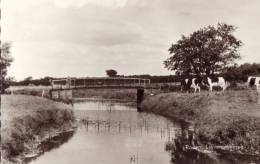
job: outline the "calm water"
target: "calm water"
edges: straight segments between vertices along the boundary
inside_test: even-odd
[[[171,164],[239,164],[260,163],[260,157],[255,158],[246,156],[235,156],[230,154],[222,156],[211,154],[206,155],[192,150],[188,151],[183,151],[183,143],[177,145],[176,141],[181,141],[183,136],[187,136],[188,126],[181,124],[172,122],[162,117],[151,114],[143,113],[137,113],[136,108],[126,106],[119,103],[105,102],[84,101],[73,104],[76,117],[79,121],[77,130],[73,133],[64,134],[51,141],[47,144],[42,145],[46,152],[31,163],[36,164]],[[169,146],[173,143],[175,143],[175,147]],[[168,152],[174,152],[173,154]]]
[[[165,151],[165,145],[168,141],[172,141],[175,137],[175,133],[179,131],[179,125],[168,120],[162,117],[151,114],[141,113],[136,112],[136,108],[124,106],[118,103],[104,102],[97,102],[90,101],[86,102],[79,102],[74,104],[74,109],[77,119],[81,120],[78,128],[71,139],[59,147],[46,152],[41,156],[30,163],[35,164],[82,164],[130,164],[167,164],[171,163],[171,154]]]

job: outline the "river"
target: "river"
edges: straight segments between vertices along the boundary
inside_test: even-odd
[[[134,107],[126,106],[120,103],[110,102],[81,101],[74,104],[73,108],[76,116],[80,123],[74,134],[69,141],[63,144],[59,147],[46,152],[41,156],[30,163],[35,164],[73,164],[84,164],[88,163],[93,164],[127,164],[131,163],[135,164],[169,164],[171,159],[170,153],[165,151],[165,144],[170,141],[175,137],[175,132],[179,129],[179,125],[160,116],[156,116],[152,114],[142,113],[138,113]]]
[[[139,113],[135,107],[127,106],[126,104],[108,101],[78,101],[73,106],[78,125],[77,129],[72,133],[65,133],[42,145],[44,152],[41,156],[31,161],[32,164],[92,164],[179,164],[230,164],[236,163],[241,164],[258,163],[259,159],[251,158],[244,156],[240,157],[231,155],[224,156],[220,156],[213,153],[207,154],[199,152],[193,149],[187,149],[190,151],[183,151],[183,141],[180,145],[175,141],[181,141],[184,136],[189,136],[189,127],[180,123],[171,121],[163,117],[152,114],[144,113]]]

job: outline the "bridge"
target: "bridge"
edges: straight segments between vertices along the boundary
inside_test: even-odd
[[[51,80],[51,84],[50,97],[53,99],[57,99],[62,100],[69,101],[73,99],[73,95],[72,92],[73,90],[82,89],[136,89],[137,91],[137,107],[140,111],[140,105],[142,101],[144,94],[144,90],[146,89],[150,89],[152,88],[150,84],[150,79],[134,78],[115,77],[111,77],[89,78],[90,77],[82,78],[72,78],[68,77],[70,78],[65,78],[55,79]]]
[[[150,79],[132,78],[114,77],[103,77],[105,78],[99,77],[101,78],[67,78],[55,79],[51,81],[51,86],[52,90],[66,90],[81,88],[149,88],[150,86]]]

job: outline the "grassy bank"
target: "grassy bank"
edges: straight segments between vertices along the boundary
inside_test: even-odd
[[[146,98],[142,104],[142,110],[146,112],[153,112],[153,113],[165,116],[171,119],[180,119],[189,122],[195,126],[195,135],[198,146],[202,145],[211,145],[215,147],[220,146],[239,146],[239,150],[235,150],[241,153],[246,153],[259,155],[260,149],[260,96],[256,94],[256,92],[251,90],[235,91],[230,90],[224,93],[220,92],[209,93],[205,92],[198,94],[173,93],[161,94]]]
[[[100,99],[117,100],[122,101],[136,101],[137,97],[137,90],[135,89],[104,89],[100,88],[98,89],[77,89],[73,90],[73,98],[81,98]],[[30,95],[44,97],[49,98],[49,92],[51,88],[50,86],[14,86],[7,89],[7,93],[9,94],[22,95]],[[144,94],[148,95],[151,93],[151,90],[146,90]],[[155,90],[152,92],[161,92],[156,90]]]
[[[26,159],[26,157],[31,157],[40,153],[39,146],[42,142],[63,132],[71,130],[73,126],[74,116],[70,106],[43,98],[31,96],[21,95],[1,95],[1,147],[1,154],[4,161],[1,161],[4,163],[8,161],[18,162],[22,161]]]
[[[51,88],[50,86],[12,86],[8,88],[7,87],[6,92],[9,94],[16,94],[29,95],[45,97],[49,97],[49,92]]]
[[[73,90],[73,98],[88,98],[105,99],[121,100],[126,101],[136,101],[137,99],[137,90],[135,89],[81,89],[83,90],[77,89],[79,90]],[[150,90],[146,90],[144,94],[148,95],[152,92]]]

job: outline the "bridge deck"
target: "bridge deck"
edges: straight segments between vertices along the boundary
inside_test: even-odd
[[[158,87],[146,86],[139,86],[127,85],[129,86],[125,85],[102,85],[100,86],[83,86],[71,87],[67,88],[65,87],[61,88],[63,87],[59,88],[53,88],[50,90],[54,91],[65,90],[70,90],[85,89],[158,89]]]
[[[83,88],[87,89],[91,89],[91,88],[95,89],[102,88],[107,89],[111,88],[120,89],[129,89],[148,88],[152,88],[150,85],[150,79],[130,78],[65,78],[61,79],[56,79],[51,81],[52,90],[64,90],[79,89],[83,89]]]

